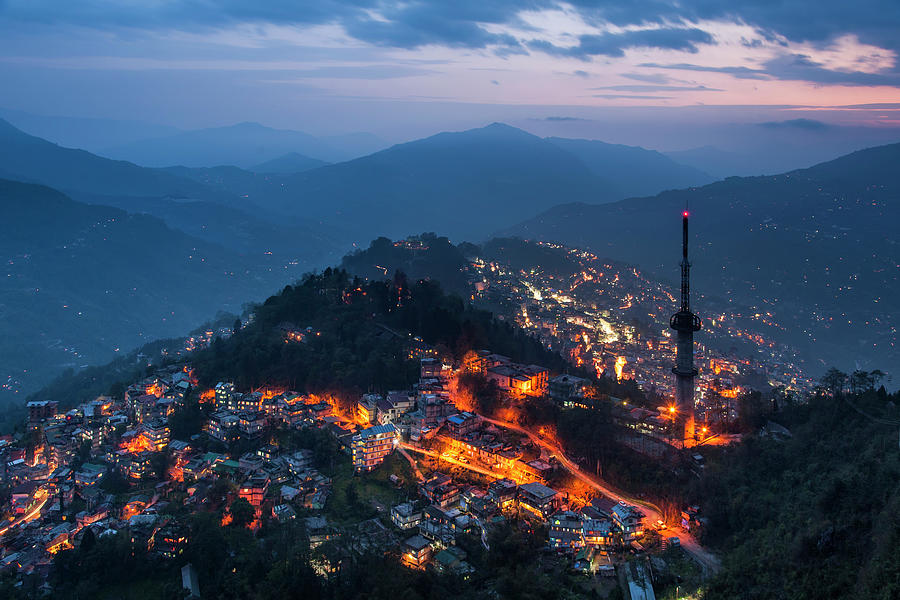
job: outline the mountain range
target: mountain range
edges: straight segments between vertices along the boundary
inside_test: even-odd
[[[441,134],[392,147],[368,156],[286,177],[285,184],[291,191],[277,206],[267,205],[271,210],[339,223],[357,236],[355,241],[367,241],[375,235],[401,236],[411,231],[437,230],[456,239],[480,239],[505,224],[512,224],[564,201],[607,202],[638,193],[709,182],[712,178],[651,151],[584,140],[543,139],[499,122],[479,129]]]
[[[350,159],[383,148],[387,144],[371,134],[353,134],[320,138],[306,133],[290,130],[274,129],[251,121],[228,126],[194,130],[176,133],[172,135],[139,140],[103,149],[100,154],[113,158],[126,160],[149,167],[185,166],[190,167],[208,167],[222,165],[229,165],[247,168],[279,158],[290,153],[298,153],[312,159],[331,162]]]
[[[332,264],[355,243],[382,236],[403,237],[410,232],[435,231],[457,241],[480,241],[497,231],[593,248],[600,255],[639,265],[671,280],[677,276],[678,214],[687,204],[693,212],[697,289],[776,314],[786,328],[785,338],[832,363],[856,358],[868,366],[894,352],[896,332],[889,326],[898,306],[895,234],[891,227],[897,220],[897,146],[888,146],[857,153],[823,165],[778,176],[735,178],[709,184],[710,176],[653,151],[595,141],[539,137],[500,123],[467,131],[438,134],[344,162],[319,165],[293,145],[268,161],[236,166],[151,168],[53,144],[0,121],[0,178],[51,187],[4,185],[0,199],[4,206],[31,203],[46,210],[69,212],[76,232],[112,218],[116,235],[100,242],[93,238],[86,254],[72,254],[55,264],[22,256],[47,257],[58,242],[69,249],[82,237],[53,232],[33,215],[8,210],[5,226],[38,244],[33,250],[22,240],[4,247],[5,259],[28,270],[16,273],[3,310],[15,310],[20,328],[8,334],[28,338],[31,331],[77,331],[79,359],[41,357],[35,350],[10,363],[32,369],[88,362],[114,346],[129,347],[146,338],[170,334],[169,326],[139,302],[122,302],[106,311],[117,323],[96,322],[83,331],[48,308],[78,297],[81,305],[104,306],[106,290],[95,277],[98,272],[126,283],[139,276],[159,283],[158,304],[171,303],[184,318],[177,331],[186,331],[223,306],[265,295],[310,269]],[[49,316],[38,330],[39,304],[29,307],[22,290],[54,290],[54,279],[65,275],[65,282],[47,308]],[[204,270],[215,264],[224,279],[217,280],[182,257],[187,248],[197,249]],[[152,261],[146,254],[148,248],[169,248]],[[105,252],[120,261],[107,266]],[[244,272],[242,279],[223,273]],[[624,199],[640,194],[658,196]]]
[[[83,204],[45,186],[0,179],[0,209],[5,218],[0,243],[3,268],[0,287],[0,400],[32,390],[63,369],[109,361],[118,350],[125,351],[150,340],[181,334],[201,324],[221,310],[239,313],[244,303],[267,296],[289,279],[276,259],[264,256],[249,258],[172,229],[158,219],[105,206]]]

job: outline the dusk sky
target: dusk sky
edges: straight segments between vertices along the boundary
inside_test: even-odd
[[[580,2],[459,0],[454,2],[342,0],[312,2],[260,1],[94,0],[0,0],[0,107],[39,114],[145,120],[186,129],[250,121],[319,134],[369,130],[391,142],[502,119],[542,134],[581,135],[674,149],[696,146],[678,126],[791,121],[801,118],[832,124],[886,128],[900,127],[900,4],[897,0],[797,2],[703,0],[695,1]]]

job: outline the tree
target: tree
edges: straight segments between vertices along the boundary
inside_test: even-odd
[[[840,395],[843,391],[848,379],[848,375],[833,367],[831,367],[820,380],[823,387],[833,396]]]
[[[239,498],[230,505],[229,513],[232,519],[230,524],[236,527],[245,527],[252,523],[256,515],[256,510],[245,498]]]

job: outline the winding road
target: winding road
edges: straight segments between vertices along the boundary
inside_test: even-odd
[[[529,437],[535,444],[553,454],[563,467],[567,469],[571,474],[594,489],[615,501],[641,506],[650,523],[655,523],[663,517],[658,507],[649,502],[628,496],[610,487],[600,479],[584,471],[573,461],[567,457],[559,445],[529,430],[510,422],[493,419],[481,416],[484,421],[501,427],[519,432]],[[686,532],[675,529],[667,529],[666,534],[670,537],[677,537],[682,547],[700,566],[703,571],[703,575],[706,579],[720,568],[720,561],[716,556],[701,546],[694,537]]]

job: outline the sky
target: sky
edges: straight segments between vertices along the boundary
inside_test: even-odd
[[[900,128],[900,4],[897,0],[780,0],[585,1],[525,0],[326,0],[301,2],[282,0],[0,0],[0,107],[47,115],[143,120],[186,129],[250,121],[322,135],[368,130],[391,142],[498,121],[507,121],[540,134],[591,137],[674,150],[715,142],[736,124],[753,124],[761,131],[787,130],[807,136],[828,127],[845,127],[860,139],[887,139]]]

